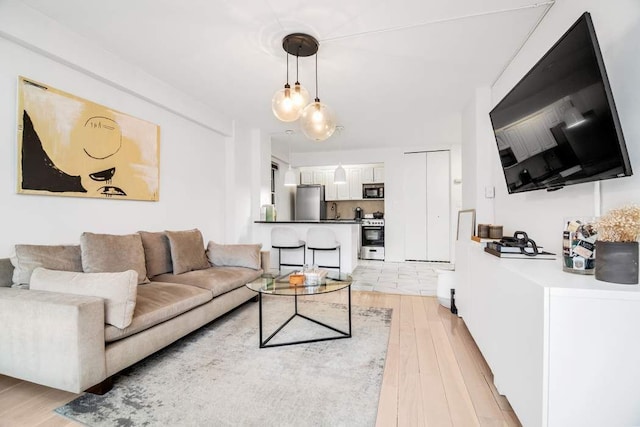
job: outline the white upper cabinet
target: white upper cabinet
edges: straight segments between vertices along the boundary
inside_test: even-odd
[[[372,182],[379,183],[384,183],[384,167],[380,166],[381,167],[375,167],[373,168],[374,176],[374,181]]]
[[[361,170],[362,169],[358,168],[347,169],[348,177],[347,183],[349,187],[349,198],[352,200],[358,200],[362,199],[362,185]]]
[[[334,174],[335,168],[319,167],[307,167],[301,168],[300,175],[300,183],[304,185],[316,184],[325,186],[325,200],[329,201],[340,200],[362,200],[362,183],[384,183],[384,166],[378,164],[374,165],[353,166],[345,167],[347,182],[344,184],[334,184]]]
[[[300,173],[300,184],[305,185],[309,185],[313,184],[313,171],[309,170],[302,170]]]

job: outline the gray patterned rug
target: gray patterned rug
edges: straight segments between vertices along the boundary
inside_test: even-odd
[[[114,388],[104,396],[86,394],[55,410],[60,414],[90,426],[372,426],[375,422],[391,321],[391,309],[352,307],[353,338],[263,349],[258,348],[258,303],[248,303],[226,316],[204,327],[116,376]],[[299,311],[343,330],[349,329],[345,305],[316,301],[299,302]],[[293,310],[293,299],[283,297],[271,297],[264,300],[264,315],[265,329],[274,330]],[[296,318],[275,337],[282,341],[326,337],[327,331],[301,318]]]

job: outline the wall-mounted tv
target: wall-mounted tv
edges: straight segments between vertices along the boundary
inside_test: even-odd
[[[554,190],[568,185],[633,175],[620,124],[592,21],[589,13],[584,13],[576,22],[497,105],[489,112],[509,193],[515,193],[541,189]]]

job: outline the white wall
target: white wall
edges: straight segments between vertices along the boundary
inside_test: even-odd
[[[201,229],[206,240],[225,240],[225,138],[221,135],[231,129],[231,123],[198,102],[143,74],[138,70],[77,38],[41,16],[27,16],[29,11],[20,8],[7,10],[8,5],[15,6],[14,1],[0,5],[0,93],[4,94],[4,102],[0,103],[0,232],[0,257],[8,256],[13,252],[12,245],[18,243],[56,244],[77,242],[82,231],[113,233],[127,233],[143,230],[183,229],[197,227]],[[161,125],[160,155],[160,202],[150,202],[29,195],[17,194],[16,88],[18,75],[22,75],[128,114]],[[55,44],[55,55],[45,49]],[[104,64],[104,58],[113,59],[109,64]],[[178,114],[178,109],[189,114]]]
[[[496,104],[544,54],[585,10],[591,13],[618,111],[635,175],[631,177],[605,181],[601,185],[602,201],[601,205],[603,213],[614,207],[630,203],[640,203],[640,120],[640,56],[637,43],[640,39],[640,3],[636,0],[617,0],[613,2],[605,2],[598,0],[564,0],[556,2],[529,40],[492,89],[492,105]],[[523,228],[540,244],[556,252],[561,250],[563,218],[574,216],[592,216],[597,212],[593,183],[574,185],[555,192],[537,191],[520,194],[508,195],[496,153],[492,170],[478,169],[478,180],[492,181],[496,184],[495,222],[504,225],[506,234]]]
[[[491,105],[491,90],[487,87],[477,89],[463,111],[462,130],[462,181],[462,205],[464,209],[476,209],[476,223],[492,224],[494,220],[494,208],[493,197],[486,196],[486,191],[494,186],[492,176],[484,171],[492,171],[496,161],[496,157],[498,153],[490,121],[487,111]]]

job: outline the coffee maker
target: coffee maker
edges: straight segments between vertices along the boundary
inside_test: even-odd
[[[360,220],[363,218],[364,214],[362,208],[358,207],[355,207],[354,210],[354,219],[356,220]]]

